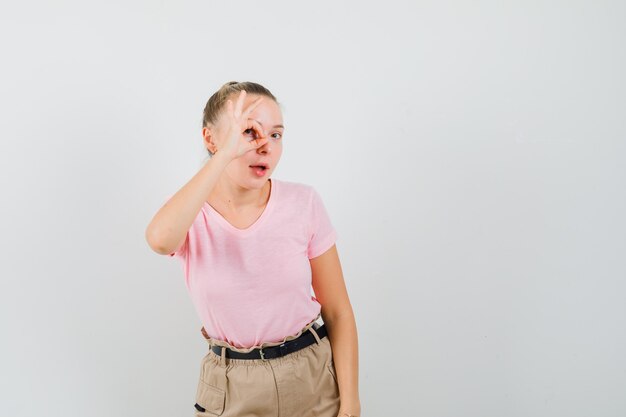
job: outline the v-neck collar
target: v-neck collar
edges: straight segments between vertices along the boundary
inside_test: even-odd
[[[265,207],[263,211],[253,224],[244,229],[241,229],[234,226],[227,220],[215,209],[207,202],[205,200],[205,205],[211,217],[215,219],[219,225],[220,225],[226,230],[239,236],[245,236],[251,233],[261,225],[273,209],[274,203],[276,199],[277,188],[277,182],[275,179],[269,178],[270,186],[270,193]]]

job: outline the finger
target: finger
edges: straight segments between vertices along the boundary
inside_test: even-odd
[[[227,114],[232,116],[233,114],[233,109],[232,102],[230,99],[226,101],[226,106]]]
[[[263,138],[266,136],[265,132],[260,123],[253,119],[248,119],[247,122],[247,128],[251,128],[256,131],[256,132],[259,137],[259,138]]]
[[[253,101],[245,110],[244,113],[246,116],[250,114],[261,102],[265,98],[262,96]]]
[[[247,119],[242,127],[242,131],[244,134],[246,130],[252,130],[254,133],[255,138],[264,137],[265,133],[259,123],[252,119]],[[250,142],[253,139],[249,139]]]
[[[246,92],[245,90],[241,90],[235,107],[235,111],[234,115],[238,118],[241,116],[243,105],[244,99],[245,101]]]
[[[269,138],[258,138],[260,139],[255,139],[250,142],[251,143],[253,144],[253,149],[259,148],[269,141]]]

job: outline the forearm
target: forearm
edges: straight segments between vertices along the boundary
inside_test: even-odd
[[[325,322],[331,344],[334,364],[338,381],[341,403],[341,410],[356,415],[360,415],[360,403],[358,385],[358,337],[355,319],[351,309],[349,313],[337,318],[331,322]]]
[[[199,172],[166,202],[155,215],[144,233],[149,244],[158,253],[167,254],[177,249],[177,245],[183,240],[205,201],[206,201],[226,166],[230,161],[217,152],[199,171]]]

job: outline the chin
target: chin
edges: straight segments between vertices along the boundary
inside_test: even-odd
[[[248,178],[244,181],[247,187],[247,188],[254,189],[261,189],[265,186],[267,181],[271,178],[269,174],[267,174],[262,177],[256,178]]]

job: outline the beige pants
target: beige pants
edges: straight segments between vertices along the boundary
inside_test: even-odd
[[[298,337],[310,327],[317,342],[304,348],[281,357],[269,359],[238,359],[226,358],[224,348],[221,356],[211,351],[202,359],[196,399],[196,403],[207,411],[195,411],[194,417],[218,416],[227,417],[336,417],[339,409],[340,401],[330,342],[327,336],[320,339],[313,326],[314,320],[305,326],[298,334],[285,337],[282,342],[262,344],[263,347],[273,346]],[[210,345],[227,346],[241,352],[252,350],[233,347],[223,341],[212,339],[202,332]]]

